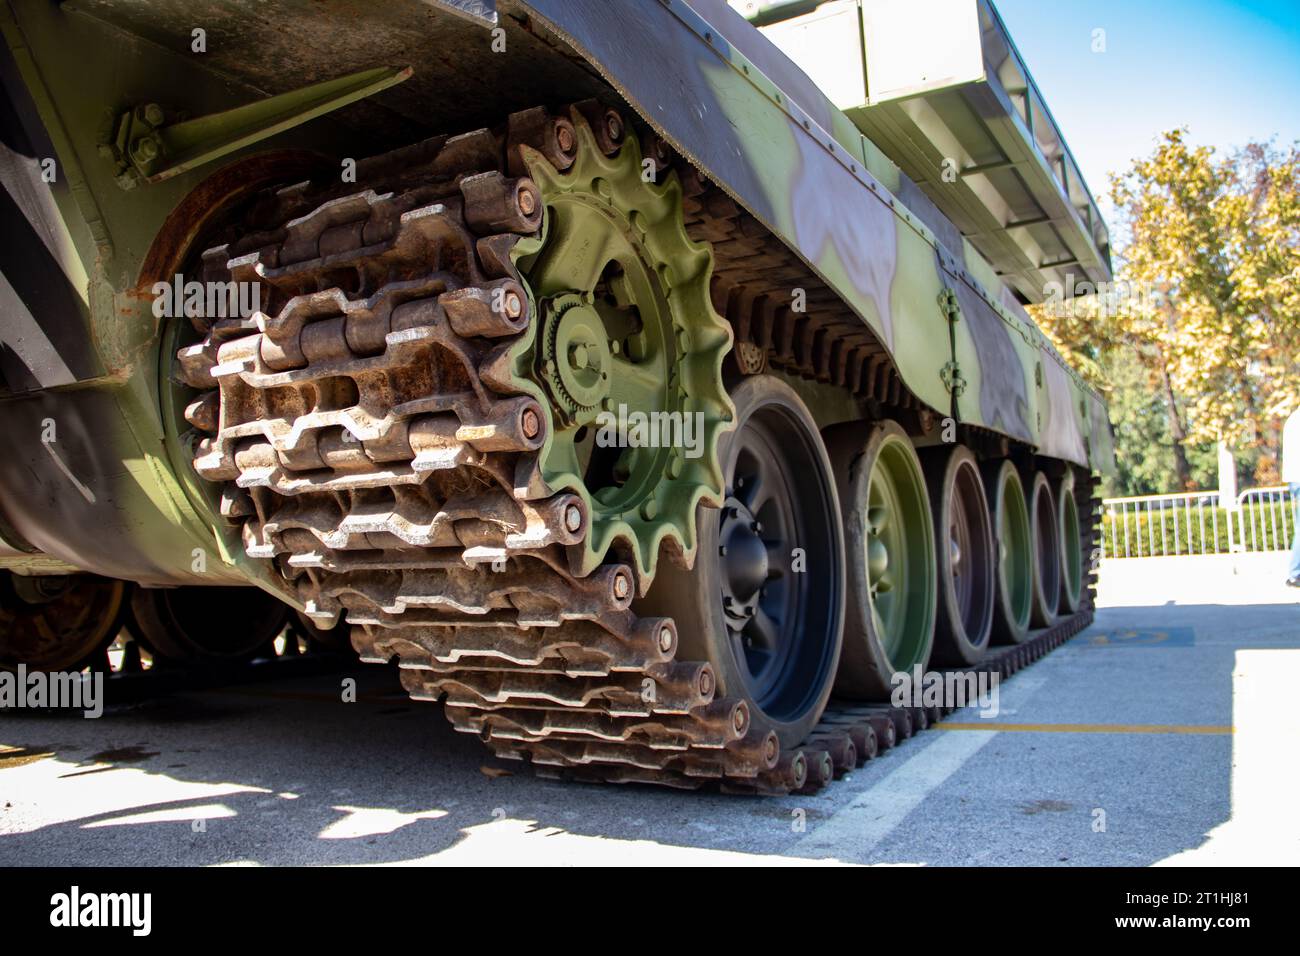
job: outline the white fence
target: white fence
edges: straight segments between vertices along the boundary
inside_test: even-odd
[[[1289,550],[1297,522],[1297,504],[1286,487],[1249,489],[1224,504],[1216,491],[1103,499],[1103,556],[1122,558]]]

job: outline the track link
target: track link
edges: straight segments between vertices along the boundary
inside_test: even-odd
[[[203,279],[257,283],[263,308],[250,316],[194,322],[200,339],[177,354],[179,377],[199,392],[185,414],[196,430],[195,469],[221,487],[221,513],[237,525],[248,555],[273,562],[289,590],[322,627],[345,615],[363,661],[400,662],[404,687],[417,699],[441,700],[455,729],[476,734],[501,758],[530,759],[539,772],[591,780],[696,787],[713,781],[735,791],[775,793],[815,789],[938,716],[878,707],[833,706],[804,746],[782,752],[773,731],[754,725],[744,701],[718,697],[710,664],[676,660],[677,634],[671,619],[636,616],[630,609],[637,583],[633,567],[614,560],[580,576],[576,559],[591,523],[581,497],[548,489],[537,466],[550,414],[509,372],[509,355],[536,307],[510,257],[515,244],[541,227],[537,188],[523,173],[526,147],[562,171],[572,163],[573,123],[589,123],[602,150],[618,150],[623,129],[593,104],[579,104],[567,118],[533,110],[511,116],[504,130],[436,138],[359,164],[353,191],[302,183],[262,199],[230,242],[202,254]],[[744,329],[740,340],[768,349],[777,360],[866,394],[907,402],[878,347],[854,331],[841,341],[825,326],[803,341],[772,323]],[[745,289],[754,278],[753,245],[722,242],[717,273],[731,313],[758,305]],[[1082,628],[1092,616],[1090,602],[1079,614],[980,666],[1009,673]],[[686,215],[699,236],[744,225],[741,216],[712,216],[698,203]],[[835,306],[815,295],[816,314],[831,314]]]

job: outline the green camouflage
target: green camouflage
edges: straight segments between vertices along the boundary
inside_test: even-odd
[[[9,149],[3,169],[28,242],[62,294],[48,316],[32,308],[50,346],[24,379],[12,328],[6,327],[5,397],[0,398],[0,490],[3,494],[0,567],[39,552],[102,574],[159,584],[252,582],[279,589],[267,563],[249,560],[218,511],[216,492],[192,471],[194,437],[181,414],[183,394],[173,381],[180,323],[154,317],[152,286],[178,271],[177,251],[204,226],[206,210],[191,198],[202,184],[214,202],[260,185],[245,165],[234,182],[220,183],[220,169],[274,149],[304,177],[317,161],[337,173],[338,159],[414,138],[406,127],[421,113],[432,131],[454,130],[463,118],[596,95],[601,76],[649,126],[793,250],[887,348],[908,391],[932,411],[1026,444],[1042,454],[1100,470],[1112,468],[1112,436],[1103,402],[1057,354],[989,267],[868,138],[752,27],[719,0],[557,0],[370,4],[353,0],[325,5],[299,0],[273,4],[282,26],[241,74],[233,48],[258,49],[270,5],[249,0],[201,3],[9,0],[0,4],[5,89],[31,136],[30,150]],[[365,68],[406,66],[414,66],[412,80],[377,96],[375,145],[358,147],[353,127],[360,113],[320,118],[161,181],[125,190],[101,147],[114,117],[147,102],[199,116],[244,105],[260,91],[275,93]],[[441,86],[483,91],[484,104],[432,99]],[[288,55],[297,34],[337,45],[315,62],[307,39],[297,61]],[[488,52],[493,24],[498,22],[521,61]],[[492,81],[519,61],[535,72],[536,85]],[[212,52],[189,55],[190,26],[207,26]],[[596,72],[581,69],[544,43],[554,36]],[[7,254],[4,275],[21,294],[25,276]],[[45,157],[56,159],[54,182],[40,179]],[[48,421],[56,424],[56,441],[41,440]],[[445,103],[447,117],[427,114],[434,102]],[[23,301],[51,306],[51,298],[33,295]],[[352,17],[374,25],[354,32]]]

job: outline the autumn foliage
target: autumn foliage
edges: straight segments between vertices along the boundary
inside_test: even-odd
[[[1116,210],[1116,286],[1033,311],[1042,328],[1079,370],[1107,394],[1116,428],[1119,473],[1109,490],[1120,495],[1215,488],[1215,445],[1221,439],[1235,451],[1249,484],[1277,484],[1281,422],[1300,399],[1300,143],[1284,150],[1258,142],[1229,154],[1189,145],[1185,129],[1164,133],[1154,151],[1111,180],[1111,197]]]

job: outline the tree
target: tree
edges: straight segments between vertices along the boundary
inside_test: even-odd
[[[1220,159],[1211,148],[1188,146],[1185,129],[1165,133],[1150,156],[1136,161],[1124,174],[1112,177],[1111,194],[1119,214],[1116,288],[1035,311],[1041,327],[1084,375],[1107,391],[1115,418],[1141,414],[1116,432],[1122,492],[1192,490],[1213,482],[1213,446],[1222,438],[1252,462],[1257,483],[1276,483],[1280,417],[1300,399],[1300,149],[1279,150],[1258,142]],[[1163,425],[1155,429],[1150,416],[1163,415]]]

